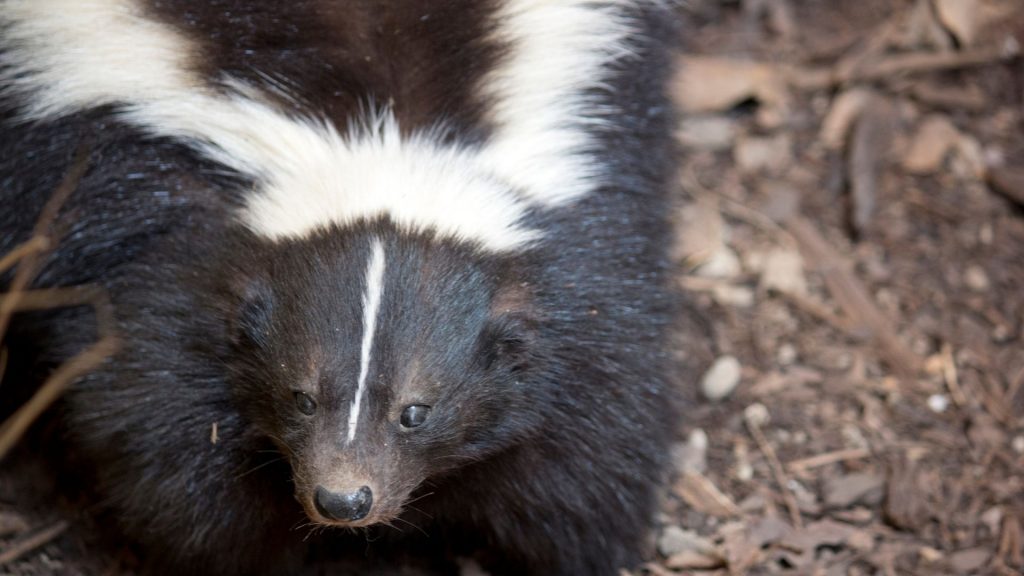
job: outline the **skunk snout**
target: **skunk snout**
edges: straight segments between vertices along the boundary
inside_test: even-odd
[[[348,493],[338,492],[332,492],[322,486],[317,486],[315,490],[314,503],[317,511],[327,519],[338,521],[355,521],[365,518],[368,514],[372,506],[373,498],[372,490],[367,486],[363,486],[353,492]]]

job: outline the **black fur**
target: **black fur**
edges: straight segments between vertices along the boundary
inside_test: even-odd
[[[614,574],[641,561],[675,421],[668,331],[678,304],[668,282],[668,192],[672,175],[671,114],[664,92],[673,29],[660,8],[636,8],[635,57],[622,64],[602,102],[624,111],[599,132],[597,155],[609,168],[602,188],[567,208],[531,213],[529,224],[545,232],[545,241],[525,252],[500,257],[450,240],[400,231],[385,218],[325,230],[302,240],[270,242],[237,225],[234,214],[252,184],[203,159],[180,142],[146,136],[118,121],[116,110],[101,108],[58,121],[28,124],[15,120],[18,101],[8,100],[0,134],[0,205],[18,208],[0,210],[0,254],[26,239],[37,215],[83,138],[91,142],[90,169],[59,218],[60,243],[35,285],[101,284],[114,301],[122,348],[114,358],[75,385],[63,403],[69,450],[85,455],[103,504],[114,513],[124,534],[143,543],[147,567],[154,572],[220,574],[295,571],[313,556],[309,546],[388,560],[405,550],[439,549],[454,554],[477,554],[495,574]],[[266,73],[341,126],[365,97],[393,101],[400,124],[414,128],[445,117],[455,136],[474,143],[488,133],[469,87],[502,51],[481,41],[488,2],[395,2],[394,8],[359,2],[326,10],[326,2],[300,2],[286,15],[278,2],[188,2],[154,1],[151,13],[208,43],[207,74],[227,71],[260,82]],[[375,484],[381,506],[402,508],[391,529],[379,526],[307,536],[302,498],[320,473],[343,468]],[[19,315],[7,341],[26,365],[53,366],[92,338],[92,315],[81,309],[57,314]],[[359,367],[363,280],[372,237],[380,239],[388,255],[375,355],[359,437],[351,446],[341,441]],[[397,426],[400,409],[410,402],[433,406],[425,425],[410,431]],[[297,389],[316,396],[317,414],[308,418],[294,408]]]

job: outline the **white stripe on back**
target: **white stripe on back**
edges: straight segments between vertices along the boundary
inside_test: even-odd
[[[216,89],[194,71],[202,49],[172,27],[148,17],[141,0],[0,0],[1,43],[0,90],[20,98],[25,118],[48,119],[103,105],[118,105],[125,120],[153,134],[182,139],[207,156],[257,181],[239,217],[252,231],[271,239],[302,237],[332,224],[343,225],[387,215],[402,229],[418,232],[431,231],[499,253],[526,248],[542,235],[521,223],[530,206],[562,206],[594,190],[604,166],[594,158],[592,128],[609,116],[593,97],[608,84],[609,66],[628,53],[623,6],[643,0],[503,0],[492,20],[493,38],[508,50],[477,88],[495,132],[478,149],[440,142],[444,126],[403,136],[394,117],[386,111],[342,127],[314,118],[294,116],[270,104],[264,93],[225,76]]]

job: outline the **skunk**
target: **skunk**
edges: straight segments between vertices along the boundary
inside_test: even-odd
[[[665,94],[675,33],[671,8],[648,0],[248,0],[0,0],[0,254],[24,241],[78,148],[88,145],[88,169],[53,224],[57,242],[33,286],[100,285],[112,299],[120,350],[100,368],[75,382],[61,403],[67,453],[79,457],[121,533],[139,543],[150,572],[229,574],[290,572],[310,562],[312,543],[367,556],[371,530],[398,550],[404,541],[479,557],[492,574],[613,575],[642,561],[678,412],[668,334],[680,303],[669,282],[673,112]],[[86,309],[54,314],[17,315],[8,338],[14,356],[53,366],[94,338],[95,322]]]

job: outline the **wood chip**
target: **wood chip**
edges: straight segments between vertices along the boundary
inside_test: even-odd
[[[987,168],[987,182],[992,190],[1018,206],[1024,207],[1024,168],[1004,166],[996,166]]]
[[[824,488],[824,497],[826,505],[833,508],[845,508],[857,503],[876,504],[881,500],[884,483],[884,478],[876,474],[864,473],[856,473],[828,478]]]
[[[669,557],[665,562],[666,567],[673,570],[708,570],[718,568],[725,565],[725,561],[721,556],[706,554],[694,551],[684,551]]]
[[[923,484],[925,478],[923,473],[919,471],[914,463],[907,459],[900,459],[893,462],[887,484],[887,491],[884,509],[886,517],[890,523],[898,528],[915,530],[922,526],[930,520],[932,508],[928,500],[927,493]]]
[[[713,482],[703,475],[691,472],[681,476],[674,486],[674,492],[694,509],[705,514],[722,518],[740,516],[740,510],[733,500],[719,490]]]
[[[859,116],[852,135],[847,169],[850,182],[850,199],[851,207],[849,220],[853,232],[858,236],[864,233],[874,214],[880,177],[888,159],[898,117],[896,110],[889,99],[873,94],[868,100],[863,111]]]

